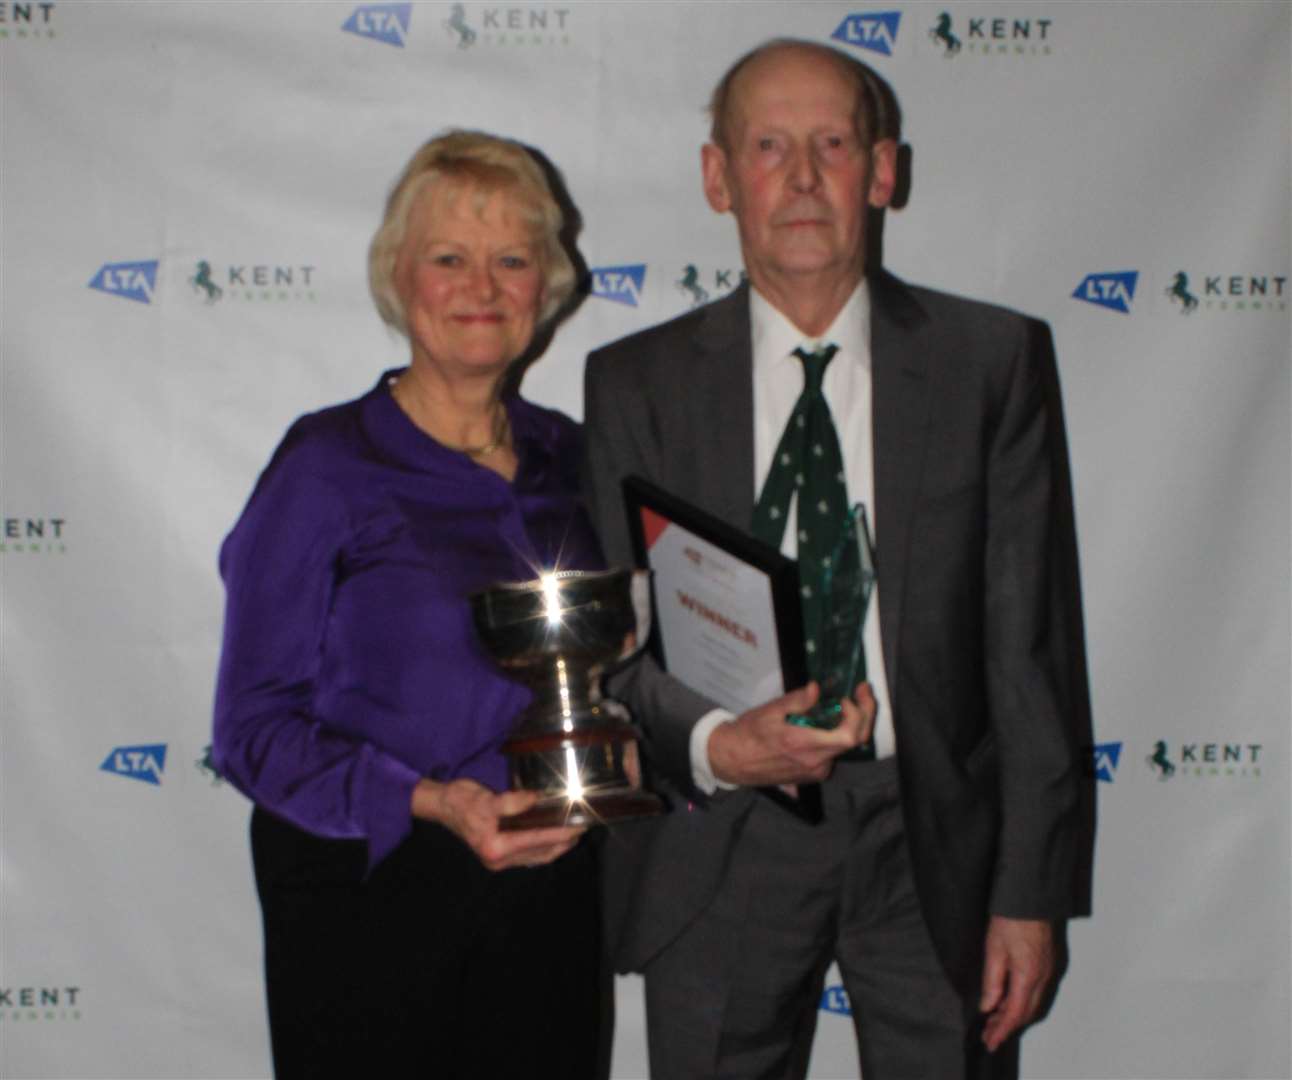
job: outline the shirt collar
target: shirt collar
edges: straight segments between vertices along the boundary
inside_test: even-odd
[[[869,365],[869,334],[870,300],[866,280],[862,279],[826,331],[816,339],[805,335],[778,309],[751,285],[749,289],[752,349],[755,373],[788,361],[798,364],[791,354],[801,346],[834,344],[849,361]]]

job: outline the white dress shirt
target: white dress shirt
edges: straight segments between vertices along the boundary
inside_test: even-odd
[[[875,516],[871,394],[870,309],[868,289],[863,279],[825,333],[818,338],[808,337],[751,286],[750,299],[754,412],[754,452],[755,500],[764,484],[775,449],[804,386],[803,363],[792,354],[801,346],[813,351],[832,343],[838,350],[826,369],[822,388],[839,437],[850,504],[864,503],[873,537],[881,526]],[[889,756],[895,751],[895,737],[880,643],[879,622],[879,588],[874,589],[862,631],[867,673],[878,708],[873,739],[877,759]],[[698,788],[708,793],[735,786],[717,779],[712,773],[707,750],[709,737],[718,724],[735,719],[727,710],[716,709],[705,715],[693,729],[690,744],[693,777]],[[789,558],[797,557],[796,505],[792,501],[781,549]]]

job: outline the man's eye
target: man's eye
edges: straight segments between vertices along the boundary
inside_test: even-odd
[[[757,146],[758,150],[763,152],[772,151],[778,147],[775,139],[770,137],[764,137],[757,140]]]

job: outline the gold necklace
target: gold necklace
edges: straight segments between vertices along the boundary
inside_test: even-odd
[[[488,442],[478,447],[458,446],[449,447],[474,459],[485,457],[501,448],[506,441],[508,433],[506,410],[500,401],[495,406],[496,411],[493,438]]]

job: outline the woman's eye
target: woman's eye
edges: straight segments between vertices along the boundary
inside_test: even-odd
[[[460,264],[460,257],[454,253],[439,253],[432,256],[431,260],[434,265],[444,267],[454,267]]]
[[[529,261],[526,257],[517,255],[511,255],[507,256],[503,256],[500,261],[502,266],[507,269],[526,269],[529,265]]]

